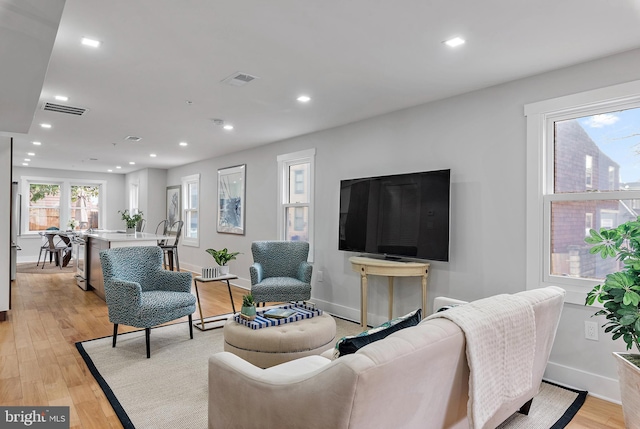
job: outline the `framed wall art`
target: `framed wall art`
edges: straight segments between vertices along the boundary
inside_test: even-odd
[[[245,190],[246,164],[239,165],[218,170],[218,207],[217,232],[245,235]]]
[[[167,187],[166,192],[166,218],[169,222],[169,227],[175,222],[181,219],[181,186],[179,185]],[[175,234],[175,231],[172,233]]]

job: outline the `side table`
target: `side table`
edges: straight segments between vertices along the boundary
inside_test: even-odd
[[[394,277],[421,277],[422,297],[422,311],[423,317],[426,317],[427,285],[427,280],[430,264],[419,262],[406,262],[392,261],[363,257],[350,257],[349,260],[351,262],[353,270],[360,273],[361,279],[361,326],[366,329],[367,325],[367,288],[368,286],[367,275],[388,276],[388,287],[389,301],[388,306],[389,320],[392,320],[393,301]]]
[[[226,281],[227,285],[232,308],[234,313],[236,312],[229,281],[233,279],[237,279],[238,277],[232,274],[224,275],[212,278],[206,278],[199,276],[193,278],[197,299],[200,317],[200,323],[196,322],[192,324],[197,328],[203,331],[212,329],[216,329],[225,326],[223,325],[206,328],[205,325],[208,323],[226,321],[227,317],[210,320],[205,322],[203,317],[198,288],[198,283],[207,283],[219,281]]]

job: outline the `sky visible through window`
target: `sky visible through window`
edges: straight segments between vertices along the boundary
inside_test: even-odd
[[[590,137],[607,156],[620,165],[620,180],[621,184],[632,182],[640,182],[640,107],[626,110],[595,115],[586,117],[578,118],[578,122]]]

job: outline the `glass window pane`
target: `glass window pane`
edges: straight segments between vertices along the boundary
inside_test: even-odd
[[[188,208],[195,209],[198,207],[198,184],[196,183],[191,183],[188,187],[188,197],[189,195],[188,204]]]
[[[285,213],[286,229],[285,236],[285,240],[296,241],[309,241],[308,224],[308,219],[309,207],[287,207]]]
[[[189,210],[185,212],[186,219],[185,222],[185,236],[189,238],[198,238],[198,212]]]
[[[640,182],[640,107],[555,122],[554,136],[554,167],[555,193],[564,193],[594,191],[613,191],[634,187],[638,189]]]
[[[593,255],[589,253],[591,246],[583,241],[591,229],[610,228],[615,227],[629,220],[637,219],[640,206],[640,200],[599,200],[577,201],[557,201],[551,203],[551,275],[575,277],[594,279],[603,279],[607,273],[617,271],[620,267],[620,263],[614,259],[603,259],[598,255]]]
[[[39,184],[31,183],[29,186],[29,231],[40,231],[45,230],[50,227],[55,227],[60,228],[60,186],[52,184]]]
[[[78,223],[79,229],[95,228],[99,228],[99,202],[100,186],[71,185],[71,196],[70,219],[75,219]]]
[[[295,164],[289,166],[289,199],[288,203],[294,204],[295,203],[308,203],[310,198],[309,193],[309,181],[310,163],[305,163]]]

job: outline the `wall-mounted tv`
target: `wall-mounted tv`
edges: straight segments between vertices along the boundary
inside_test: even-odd
[[[342,180],[340,186],[339,250],[350,251],[395,258],[401,257],[440,261],[449,261],[450,199],[450,169],[442,170]]]

